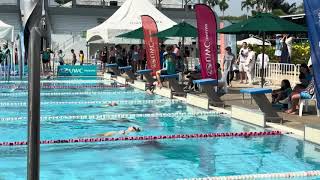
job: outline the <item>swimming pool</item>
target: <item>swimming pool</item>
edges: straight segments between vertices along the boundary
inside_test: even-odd
[[[250,138],[229,138],[173,139],[150,141],[107,142],[93,143],[61,144],[41,145],[41,179],[163,179],[171,179],[197,177],[237,175],[266,173],[289,172],[316,170],[320,170],[320,155],[319,150],[315,145],[283,135],[277,136]],[[201,115],[204,110],[189,106],[182,102],[174,101],[155,95],[149,95],[141,91],[126,87],[119,88],[94,89],[46,89],[42,91],[41,117],[59,117],[59,119],[49,118],[41,120],[41,140],[93,137],[103,132],[124,130],[130,126],[138,126],[142,128],[142,132],[129,134],[135,136],[184,134],[226,132],[265,131],[261,128],[240,122],[218,114]],[[11,106],[10,103],[26,103],[27,97],[25,89],[12,92],[1,91],[0,102],[5,102],[10,104],[0,106],[0,142],[17,141],[25,141],[27,137],[26,107]],[[15,147],[0,147],[0,179],[26,179],[27,151],[26,146],[17,146]],[[93,101],[115,101],[120,102],[118,106],[112,107],[102,103],[88,104]],[[102,118],[96,117],[88,119],[72,118],[80,115],[106,115]],[[129,116],[140,114],[148,115],[157,113],[162,116],[145,117]],[[54,104],[54,102],[77,102],[77,104]],[[6,120],[14,117],[22,117],[17,120]],[[86,84],[97,84],[94,79]],[[66,87],[72,83],[61,82]],[[106,84],[113,83],[107,80]],[[80,81],[73,84],[81,84]]]

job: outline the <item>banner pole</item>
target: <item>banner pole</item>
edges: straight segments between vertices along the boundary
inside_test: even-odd
[[[40,51],[41,47],[40,43],[41,39],[40,32],[40,28],[36,27],[31,28],[30,37],[29,65],[28,98],[28,156],[28,161],[27,180],[39,180],[39,176],[40,172],[39,170],[40,166]]]

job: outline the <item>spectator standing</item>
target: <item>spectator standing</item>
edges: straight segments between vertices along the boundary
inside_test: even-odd
[[[80,65],[82,66],[84,62],[84,54],[83,50],[80,50],[79,55]]]
[[[289,63],[291,63],[292,55],[292,49],[294,37],[291,35],[287,35],[286,41],[285,42],[287,46],[288,52],[288,57],[289,55],[288,62]]]
[[[140,58],[141,58],[139,54],[138,49],[136,45],[133,46],[132,57],[132,62],[133,72],[135,72],[139,69],[138,68],[139,63],[138,63]]]
[[[226,52],[223,59],[223,68],[224,66],[223,80],[224,78],[228,86],[231,86],[231,82],[233,78],[234,74],[233,72],[232,65],[235,61],[235,56],[232,52],[231,47],[229,47],[229,46],[225,48]]]
[[[74,51],[74,49],[71,49],[72,57],[73,57],[72,61],[72,65],[75,65],[77,61],[77,57]]]
[[[112,63],[110,64],[116,63],[116,50],[113,46],[111,47],[110,48],[109,55],[109,59],[108,63]]]
[[[100,60],[100,50],[98,49],[95,54],[94,57],[95,61],[95,65],[97,65],[97,61]]]
[[[247,75],[249,81],[249,85],[252,85],[254,77],[254,72],[256,60],[256,56],[254,50],[253,52],[253,48],[252,45],[249,45],[248,48],[249,52],[248,50],[248,56],[246,60],[246,65],[245,67]]]
[[[257,61],[256,62],[258,63],[261,75],[263,74],[261,73],[264,73],[264,77],[266,77],[267,73],[267,70],[268,64],[270,60],[268,55],[266,54],[263,55],[261,52],[257,57]],[[264,65],[262,68],[262,61],[263,63],[262,59],[263,59],[262,57],[264,57],[264,61]]]
[[[137,62],[137,70],[140,69],[138,70],[143,69],[144,69],[143,66],[145,58],[145,50],[142,44],[140,44],[139,47],[138,52],[139,56],[139,60]]]
[[[160,66],[161,70],[163,68],[164,58],[165,46],[163,43],[160,47]]]
[[[50,70],[50,65],[49,67],[51,55],[50,52],[51,54],[50,48],[47,48],[44,52],[43,50],[42,56],[43,72],[45,76]]]
[[[108,56],[108,50],[106,46],[105,46],[101,52],[100,53],[101,67],[101,68],[104,73],[105,67],[106,62],[107,64]]]
[[[288,51],[288,47],[286,43],[286,38],[288,37],[284,36],[282,40],[282,44],[281,57],[280,63],[289,63],[290,61],[289,53]]]
[[[58,53],[58,61],[60,65],[64,65],[64,61],[65,53],[64,55],[62,50],[59,50]]]
[[[281,62],[281,48],[282,50],[281,36],[282,35],[278,34],[276,36],[275,45],[276,43],[275,50],[275,55],[278,59],[278,62]]]
[[[240,75],[240,83],[243,83],[243,80],[246,80],[246,72],[245,70],[248,56],[249,52],[249,50],[246,42],[243,42],[242,47],[240,50],[238,58],[239,69]]]

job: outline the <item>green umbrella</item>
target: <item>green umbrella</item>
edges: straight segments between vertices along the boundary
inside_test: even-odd
[[[126,33],[121,34],[115,37],[125,38],[134,39],[144,39],[144,35],[142,27],[139,28],[134,30]]]
[[[143,28],[141,27],[139,28],[134,30],[126,33],[121,34],[115,37],[123,38],[136,39],[144,39],[144,35]],[[166,40],[169,38],[158,38],[162,40]]]
[[[198,36],[197,31],[197,29],[193,26],[185,22],[182,22],[170,28],[160,32],[155,35],[160,38],[167,37],[196,37]]]
[[[217,31],[218,33],[229,34],[262,34],[263,36],[263,47],[262,54],[263,52],[262,61],[262,67],[264,67],[265,42],[266,34],[295,33],[305,33],[307,32],[307,28],[303,26],[285,20],[273,15],[266,13],[260,13],[255,16],[248,19],[221,29]],[[261,87],[263,87],[264,83],[264,68],[262,68],[261,79]]]
[[[229,34],[247,34],[245,33],[256,34],[262,33],[271,34],[292,33],[302,33],[307,32],[307,28],[305,27],[291,22],[280,18],[276,16],[266,13],[260,13],[255,16],[248,19],[235,24],[229,26],[222,29],[218,30],[218,33]]]

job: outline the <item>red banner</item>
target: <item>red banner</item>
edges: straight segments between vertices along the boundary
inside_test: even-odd
[[[144,33],[144,38],[146,51],[147,63],[147,68],[153,70],[153,73],[151,74],[155,75],[155,72],[161,69],[160,64],[159,46],[159,42],[158,37],[152,35],[159,33],[158,32],[158,31],[156,23],[153,18],[147,15],[143,15],[142,17],[141,15],[142,22],[142,26]]]
[[[209,6],[202,4],[197,4],[195,7],[196,17],[197,21],[198,39],[199,50],[201,70],[201,74],[203,79],[207,78],[218,79],[217,64],[217,24],[215,15],[211,8]]]

